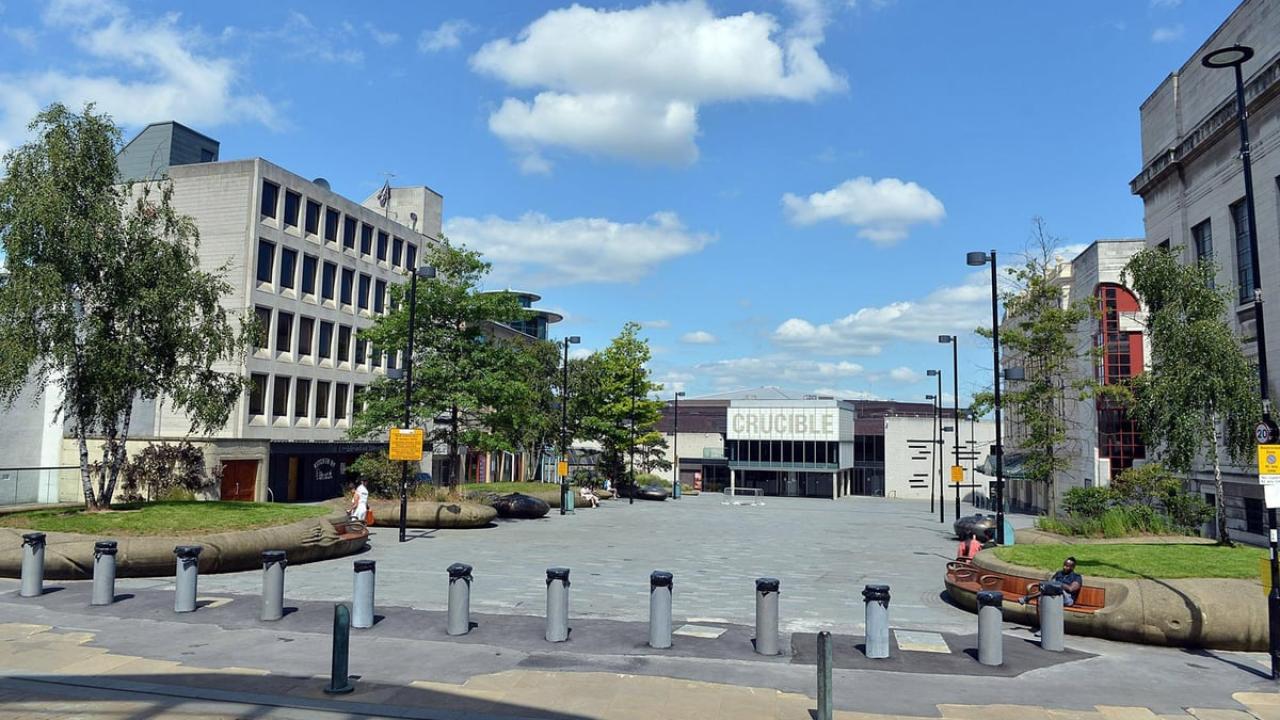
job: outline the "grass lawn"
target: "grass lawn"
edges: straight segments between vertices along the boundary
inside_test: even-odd
[[[993,551],[999,559],[1015,564],[1047,570],[1061,569],[1062,561],[1069,555],[1077,558],[1077,571],[1088,580],[1089,576],[1115,578],[1222,578],[1259,579],[1259,559],[1268,556],[1264,549],[1245,546],[1230,548],[1213,545],[1173,544],[1089,544],[1085,545],[1037,544],[997,548]]]
[[[105,537],[180,535],[195,535],[282,525],[334,512],[331,507],[323,506],[238,502],[157,502],[140,505],[119,505],[111,512],[88,513],[81,509],[62,508],[30,511],[0,516],[0,526],[55,532],[77,533]]]
[[[469,483],[460,485],[462,491],[470,493],[489,493],[506,494],[516,492],[527,494],[540,493],[558,493],[560,487],[558,483],[510,482],[498,482],[494,483]]]

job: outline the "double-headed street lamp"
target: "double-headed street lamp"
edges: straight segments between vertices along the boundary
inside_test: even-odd
[[[416,290],[418,278],[431,279],[436,277],[436,268],[429,266],[422,266],[415,269],[411,276],[409,299],[409,311],[406,354],[402,364],[405,381],[405,394],[403,418],[403,426],[407,431],[411,420],[412,385],[414,360],[414,343],[416,331]],[[410,461],[404,461],[401,466],[399,536],[399,542],[406,542],[407,518],[407,505],[408,465]]]
[[[953,430],[954,467],[960,467],[960,459],[959,422],[960,418],[958,400],[958,337],[954,335],[939,335],[938,342],[943,344],[950,343],[953,351],[953,419],[955,423]],[[961,493],[960,483],[953,480],[955,487],[955,518],[958,522],[960,516]]]
[[[933,451],[930,458],[931,467],[930,468],[930,506],[929,511],[931,515],[935,511],[935,481],[933,463],[933,459],[937,452],[937,442],[938,426],[940,425],[937,408],[939,400],[938,395],[932,394],[926,394],[925,399],[930,400],[932,407],[933,423],[930,442],[934,445]],[[934,376],[938,371],[929,369],[926,373],[930,376]],[[940,504],[941,499],[937,500]]]
[[[680,460],[678,452],[679,399],[687,394],[682,391],[678,391],[674,393],[674,409],[673,448],[674,470],[674,480],[672,490],[672,498],[677,501],[681,496],[680,479]]]
[[[569,395],[569,345],[581,343],[581,336],[568,336],[563,339],[563,377],[561,399],[562,410],[561,451],[565,473],[561,477],[561,492],[560,515],[566,514],[566,507],[569,502],[569,479],[568,474],[569,452],[569,444],[567,418]]]
[[[994,249],[988,253],[980,252],[968,252],[966,258],[967,265],[976,267],[990,264],[991,270],[992,341],[993,357],[995,428],[995,443],[994,448],[996,471],[997,537],[997,544],[1005,545],[1004,514],[1004,485],[1001,404],[1001,374],[999,332],[997,254]]]
[[[944,491],[945,483],[943,468],[943,458],[944,444],[942,380],[943,374],[941,370],[927,370],[927,376],[936,376],[937,380],[936,408],[937,426],[937,436],[934,441],[936,443],[935,454],[937,458],[937,475],[939,522],[945,522],[945,495]]]

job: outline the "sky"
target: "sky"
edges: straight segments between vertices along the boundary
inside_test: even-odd
[[[765,385],[845,397],[922,401],[936,386],[925,370],[941,367],[950,405],[951,353],[938,334],[959,336],[961,405],[991,382],[991,346],[972,332],[990,321],[989,270],[965,266],[966,251],[997,249],[1003,265],[1026,250],[1033,218],[1041,216],[1068,256],[1098,238],[1142,237],[1142,206],[1127,185],[1140,169],[1139,106],[1166,76],[1187,61],[1237,4],[1226,0],[1085,0],[1069,3],[896,0],[697,0],[657,3],[469,2],[148,2],[0,0],[0,152],[24,142],[29,119],[49,102],[96,103],[131,136],[149,122],[177,120],[221,141],[221,160],[260,156],[303,176],[328,178],[334,190],[359,202],[383,184],[429,186],[444,195],[445,233],[494,263],[488,286],[535,290],[543,307],[565,314],[552,336],[580,335],[576,354],[604,348],[627,320],[640,322],[652,348],[654,379],[691,396]]]

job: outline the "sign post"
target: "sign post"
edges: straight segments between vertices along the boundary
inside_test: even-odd
[[[398,428],[392,428],[389,433],[389,459],[396,461],[421,461],[423,457],[423,443],[424,433],[421,428],[406,429]]]

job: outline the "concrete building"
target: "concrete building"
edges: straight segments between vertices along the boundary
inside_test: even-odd
[[[1280,306],[1280,219],[1280,3],[1276,0],[1245,0],[1141,105],[1142,168],[1130,184],[1132,192],[1143,199],[1146,244],[1180,248],[1185,262],[1210,257],[1218,266],[1217,283],[1231,292],[1237,303],[1227,318],[1244,340],[1245,353],[1257,355],[1251,244],[1244,211],[1244,191],[1236,117],[1234,73],[1229,69],[1209,69],[1200,60],[1212,50],[1239,44],[1254,48],[1254,56],[1242,66],[1252,150],[1258,251],[1265,303],[1272,309]],[[1255,467],[1225,467],[1224,502],[1231,532],[1253,542],[1265,541],[1265,506]],[[1280,331],[1274,311],[1269,314],[1268,353],[1272,374],[1267,380],[1274,396],[1280,351]],[[1209,501],[1215,490],[1209,468],[1199,468],[1191,480]]]

